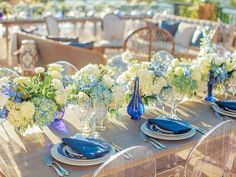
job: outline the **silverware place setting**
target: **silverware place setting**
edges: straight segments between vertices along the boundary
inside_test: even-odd
[[[45,165],[46,165],[53,168],[57,174],[58,176],[63,177],[65,174],[65,176],[69,176],[69,172],[58,163],[52,159],[54,158],[51,157],[51,155],[47,155],[43,158],[45,159],[43,160]]]
[[[166,149],[167,147],[161,143],[156,140],[156,139],[149,137],[141,131],[140,132],[140,137],[144,142],[148,142],[152,144],[155,148],[159,150]]]

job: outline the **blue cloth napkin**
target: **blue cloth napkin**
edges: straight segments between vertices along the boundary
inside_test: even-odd
[[[89,159],[93,159],[102,157],[110,151],[110,146],[105,146],[104,144],[97,142],[99,141],[94,141],[89,139],[83,138],[79,139],[71,138],[62,138],[63,143],[68,146],[74,151],[79,154],[81,154],[87,158]]]
[[[235,110],[236,112],[236,101],[232,100],[226,100],[222,101],[217,101],[215,102],[219,107],[226,108],[233,110]]]
[[[179,120],[174,120],[159,118],[151,118],[153,119],[148,119],[148,122],[151,124],[153,124],[164,130],[170,131],[174,133],[175,134],[182,134],[188,132],[192,129],[192,127],[188,122]]]

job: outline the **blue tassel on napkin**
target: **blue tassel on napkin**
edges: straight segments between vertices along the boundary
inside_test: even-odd
[[[106,154],[109,153],[110,148],[109,146],[105,146],[97,142],[83,138],[84,139],[66,138],[62,138],[63,143],[68,146],[74,151],[79,154],[81,154],[87,158],[89,159],[93,159],[102,157]]]
[[[153,119],[148,119],[148,122],[151,124],[153,124],[164,130],[172,132],[175,134],[182,134],[188,132],[192,129],[192,126],[188,123],[185,121],[178,120],[174,120],[159,118],[151,118]]]
[[[235,110],[236,112],[236,101],[232,100],[226,100],[222,101],[217,101],[215,102],[219,107],[226,108],[233,110]]]

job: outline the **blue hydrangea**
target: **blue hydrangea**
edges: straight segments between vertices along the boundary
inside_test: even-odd
[[[32,99],[33,104],[34,102],[35,108],[34,120],[37,125],[42,126],[49,125],[54,121],[57,110],[57,105],[53,100],[45,98],[46,97],[36,97]]]

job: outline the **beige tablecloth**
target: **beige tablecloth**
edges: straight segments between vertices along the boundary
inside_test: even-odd
[[[60,142],[60,137],[73,135],[78,132],[79,123],[75,115],[71,109],[67,109],[64,118],[67,127],[70,132],[66,135],[59,134],[46,127],[43,129],[45,133],[35,134],[24,137],[15,132],[13,128],[7,120],[0,125],[0,169],[9,177],[51,177],[57,176],[54,171],[54,170],[48,167],[43,164],[43,159],[46,154],[49,153],[49,149],[51,145]],[[149,147],[155,154],[157,159],[157,173],[158,173],[184,162],[189,151],[196,141],[200,139],[202,135],[198,132],[190,139],[178,141],[165,141],[161,140],[159,141],[168,147],[164,150],[156,150],[148,143],[142,141],[139,136],[139,129],[142,123],[145,122],[145,118],[152,117],[155,115],[146,114],[140,121],[133,121],[126,115],[120,115],[119,118],[111,120],[107,124],[108,130],[102,133],[102,137],[107,140],[115,143],[124,148],[136,145],[141,145]],[[180,112],[177,112],[179,116],[198,126],[207,130],[211,129],[214,126],[223,121],[223,119],[216,115],[208,105],[201,101],[196,101],[194,102],[186,102],[179,107]],[[90,176],[97,169],[99,165],[88,167],[78,167],[66,165],[62,165],[69,170],[71,177]]]

